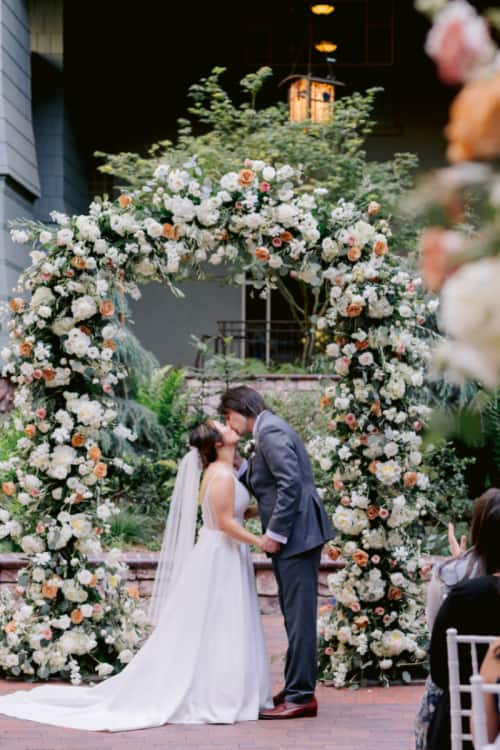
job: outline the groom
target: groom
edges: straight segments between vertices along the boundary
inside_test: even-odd
[[[272,564],[278,584],[280,604],[288,637],[288,647],[285,666],[285,687],[274,699],[274,709],[260,711],[260,719],[287,719],[317,715],[317,702],[314,695],[317,671],[316,628],[318,576],[322,545],[334,536],[325,510],[315,487],[310,463],[304,444],[289,424],[268,410],[261,395],[251,387],[241,386],[226,391],[221,400],[220,410],[233,430],[242,436],[253,433],[255,441],[255,451],[248,461],[243,461],[239,470],[239,477],[257,499],[264,532],[264,550],[272,556]]]

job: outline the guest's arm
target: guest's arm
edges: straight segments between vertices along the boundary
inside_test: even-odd
[[[460,585],[451,590],[449,594],[444,600],[436,616],[432,632],[430,651],[430,658],[431,676],[434,683],[444,690],[448,689],[449,684],[448,671],[446,630],[457,626],[460,622]]]

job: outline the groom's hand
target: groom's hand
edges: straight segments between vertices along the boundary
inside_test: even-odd
[[[265,533],[262,538],[261,547],[264,552],[271,554],[275,554],[280,550],[281,544],[278,542],[272,539]]]

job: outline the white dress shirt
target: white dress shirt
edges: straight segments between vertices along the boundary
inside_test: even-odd
[[[282,544],[287,544],[288,538],[274,532],[270,530],[266,530],[266,535],[270,538]],[[237,475],[238,480],[247,470],[249,463],[247,459],[244,459],[241,464],[238,470]],[[257,417],[254,424],[253,431],[252,431],[254,440],[256,440],[258,432],[258,425],[261,418],[263,411]]]

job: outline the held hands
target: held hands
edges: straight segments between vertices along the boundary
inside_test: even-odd
[[[280,543],[272,539],[265,533],[260,539],[260,543],[259,545],[262,551],[270,554],[274,554],[278,552],[281,547]]]

